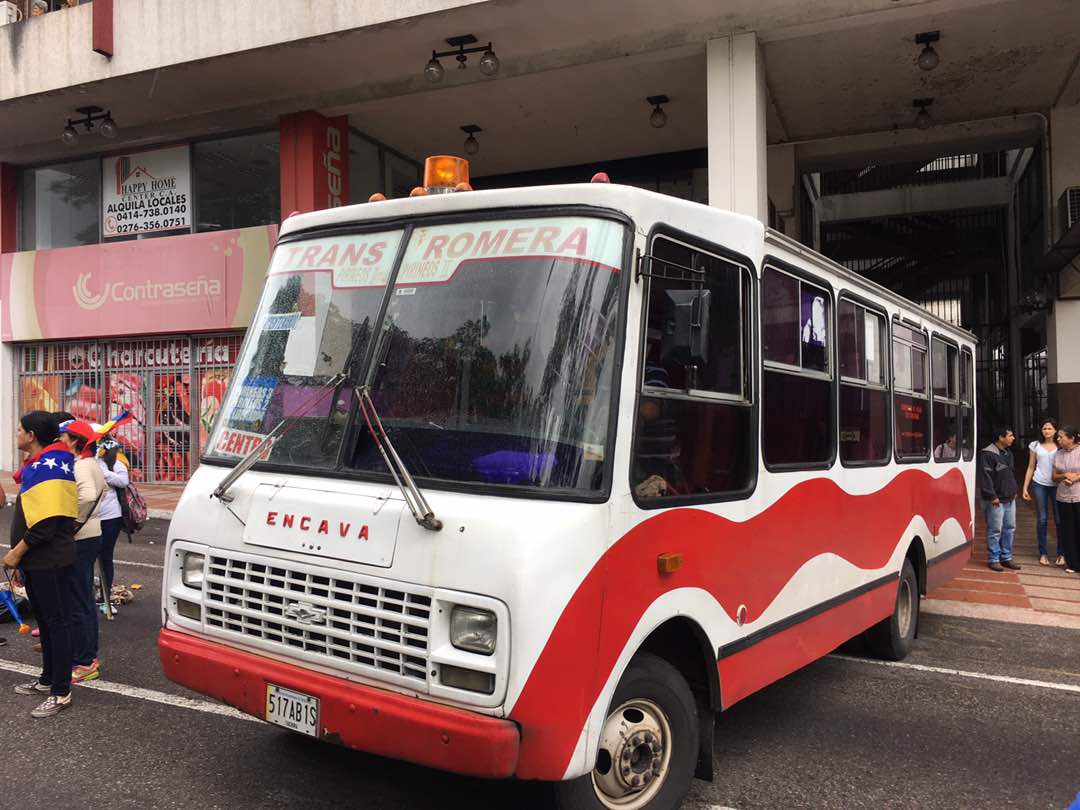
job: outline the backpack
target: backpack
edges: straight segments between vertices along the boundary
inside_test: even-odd
[[[129,542],[132,534],[140,531],[147,519],[147,504],[133,483],[129,483],[127,487],[123,489],[116,488],[116,491],[121,510],[122,530],[129,536]]]

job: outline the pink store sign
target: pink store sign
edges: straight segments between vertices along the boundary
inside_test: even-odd
[[[276,226],[261,226],[243,229],[109,244],[5,254],[0,257],[0,302],[2,309],[0,336],[5,341],[82,338],[242,328],[249,324],[260,296],[277,230]]]

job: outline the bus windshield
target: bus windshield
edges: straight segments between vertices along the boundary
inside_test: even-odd
[[[346,430],[353,407],[353,386],[367,381],[381,421],[407,468],[419,481],[520,486],[570,492],[596,492],[602,487],[612,395],[620,276],[627,227],[614,221],[574,216],[493,220],[412,228],[401,251],[404,230],[285,243],[276,250],[260,309],[208,448],[210,457],[238,459],[284,419],[286,423],[262,458],[273,463],[326,470],[342,462],[346,468],[383,475],[386,469],[361,415],[354,430]],[[374,325],[386,296],[386,312],[380,325]],[[354,443],[342,453],[341,443],[348,435]],[[359,368],[370,354],[374,367]]]

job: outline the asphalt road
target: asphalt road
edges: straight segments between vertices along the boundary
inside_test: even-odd
[[[888,667],[864,658],[856,643],[743,701],[717,719],[716,782],[696,782],[685,806],[693,810],[709,808],[1066,808],[1080,786],[1080,631],[925,615],[916,651],[905,663],[929,668]],[[108,689],[78,687],[73,708],[50,720],[32,720],[27,713],[36,701],[10,691],[26,676],[11,670],[36,664],[28,642],[0,625],[10,644],[0,650],[0,732],[4,781],[0,806],[15,810],[82,806],[117,808],[461,808],[539,808],[545,806],[546,792],[538,785],[471,780],[333,747],[259,723],[158,701],[200,697],[168,682],[160,673],[156,652],[164,523],[154,522],[130,545],[121,537],[117,581],[144,585],[114,623],[102,623],[102,681]],[[938,669],[1033,681],[1044,685],[990,680]],[[7,534],[11,510],[0,511],[0,530]]]

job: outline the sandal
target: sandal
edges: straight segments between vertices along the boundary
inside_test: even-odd
[[[1064,556],[1059,556],[1054,564],[1059,567],[1065,567],[1066,563]]]
[[[1048,559],[1047,555],[1041,555],[1039,559],[1039,564],[1043,566],[1050,566],[1050,563]]]

